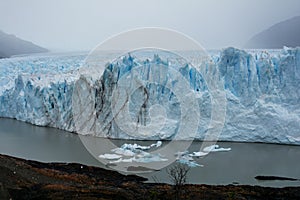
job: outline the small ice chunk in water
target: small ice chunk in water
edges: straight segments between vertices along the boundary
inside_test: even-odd
[[[183,152],[179,152],[175,153],[175,157],[176,155],[177,157],[178,158],[185,155],[189,154],[189,152],[187,151],[181,151]]]
[[[203,151],[196,152],[190,153],[187,151],[179,152],[175,153],[176,158],[177,162],[188,165],[189,167],[193,167],[202,166],[204,165],[200,165],[193,160],[193,157],[202,157],[208,155],[209,152],[214,152],[229,151],[232,149],[230,148],[220,148],[219,145],[212,145],[204,148]]]
[[[127,149],[119,148],[114,148],[116,149],[112,149],[111,151],[117,154],[125,156],[130,156],[128,157],[133,156],[136,154],[132,151]]]
[[[204,166],[197,163],[194,161],[180,160],[176,161],[182,164],[185,164],[190,167],[202,167]]]
[[[157,143],[153,144],[152,144],[149,146],[142,146],[135,143],[136,144],[128,144],[126,143],[121,146],[122,149],[127,149],[134,150],[138,149],[143,150],[147,150],[153,147],[159,147],[163,144],[162,143],[161,141],[157,141]]]
[[[157,141],[157,142],[148,146],[143,146],[136,144],[129,144],[125,143],[119,148],[111,149],[113,150],[110,150],[116,154],[105,154],[99,155],[99,158],[103,158],[109,160],[113,160],[108,163],[134,162],[146,163],[155,162],[161,162],[169,160],[158,154],[152,154],[148,152],[144,151],[154,147],[159,147],[163,144],[162,143],[161,141]],[[129,158],[123,158],[125,157],[131,157]]]
[[[199,164],[195,162],[191,155],[188,151],[183,151],[185,152],[178,152],[174,154],[177,156],[176,161],[182,164],[185,164],[189,166],[190,167],[195,167],[202,166],[204,165],[199,165]]]
[[[151,144],[150,147],[159,147],[163,144],[162,143],[161,141],[157,141],[157,143],[155,144]]]
[[[120,159],[122,156],[115,154],[105,154],[107,153],[99,155],[99,158],[102,158],[110,160],[116,159]]]
[[[198,151],[200,152],[194,152],[191,154],[189,154],[189,156],[196,157],[202,157],[208,154],[208,152],[204,152]]]
[[[165,158],[164,158],[159,154],[149,154],[147,155],[146,155],[142,157],[135,159],[133,160],[136,162],[144,163],[157,162],[163,162],[169,160]]]
[[[210,145],[212,146],[208,146],[203,149],[203,151],[208,152],[216,152],[225,151],[229,151],[232,149],[230,148],[220,148],[219,145]]]
[[[180,164],[185,164],[190,167],[196,167],[200,166],[203,167],[203,165],[201,165],[195,162],[192,157],[191,157],[187,155],[186,155],[182,157],[178,159],[177,158],[177,162],[182,163]]]
[[[134,158],[127,158],[129,159],[120,158],[120,159],[108,162],[111,164],[115,163],[119,163],[124,162],[125,163],[129,163],[133,162]]]

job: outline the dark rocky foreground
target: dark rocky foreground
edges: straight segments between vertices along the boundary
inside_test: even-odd
[[[43,163],[16,158],[4,155],[0,155],[0,199],[95,199],[174,199],[174,191],[171,185],[165,184],[154,184],[144,183],[145,179],[134,175],[125,176],[116,172],[95,167],[91,167],[79,164],[49,163]],[[272,188],[253,186],[236,186],[232,185],[224,186],[194,185],[185,185],[182,190],[181,199],[300,199],[300,187]]]

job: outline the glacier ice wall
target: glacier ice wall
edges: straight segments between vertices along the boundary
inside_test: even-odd
[[[201,75],[193,68],[185,63],[178,62],[178,60],[168,57],[168,62],[160,56],[154,55],[153,59],[140,60],[130,55],[122,57],[120,61],[108,65],[105,70],[101,79],[95,81],[91,78],[87,76],[81,76],[74,86],[73,108],[75,128],[75,132],[79,132],[85,134],[114,138],[147,139],[172,139],[179,128],[181,122],[181,105],[178,97],[172,92],[177,85],[178,80],[174,77],[179,74],[186,79],[188,86],[197,92],[198,96],[202,96],[197,101],[203,116],[200,121],[199,133],[204,134],[208,124],[210,116],[210,97],[205,83]],[[123,94],[118,94],[125,99],[128,97],[130,117],[122,116],[120,121],[116,120],[118,114],[121,116],[122,109],[125,110],[123,103],[121,104],[120,108],[115,111],[117,115],[114,115],[112,108],[114,104],[112,96],[121,79],[127,81],[121,84],[135,87],[136,81],[136,77],[138,77],[138,83],[142,80],[147,80],[146,84],[139,84],[131,95]],[[164,121],[157,119],[160,115],[154,114],[150,117],[153,106],[164,108],[165,112]],[[128,125],[130,122],[133,127],[133,134],[129,134],[130,130],[127,131],[119,127],[122,125]],[[192,132],[187,131],[181,139],[194,139]],[[174,75],[170,65],[177,67],[178,74]],[[135,136],[139,131],[145,135],[140,134]],[[149,124],[149,129],[143,128]],[[160,127],[160,121],[164,126]],[[182,94],[187,91],[181,91]],[[155,121],[157,123],[151,125]],[[125,89],[120,90],[125,92]]]
[[[299,130],[300,126],[299,110],[300,106],[300,93],[298,88],[300,81],[300,49],[286,49],[277,54],[272,52],[264,51],[257,53],[250,53],[232,48],[222,51],[218,65],[219,69],[225,81],[225,86],[227,93],[227,110],[226,121],[221,138],[224,140],[233,140],[242,141],[261,142],[290,143],[299,144],[300,134]]]
[[[220,77],[224,80],[227,102],[226,121],[219,139],[227,141],[270,142],[292,144],[300,144],[300,92],[298,88],[300,83],[300,48],[277,50],[241,50],[233,48],[228,48],[212,55],[212,59],[216,64],[220,72]],[[86,117],[84,121],[89,123],[81,124],[83,128],[81,134],[94,134],[96,129],[97,136],[130,139],[134,139],[120,130],[117,125],[113,123],[110,107],[110,97],[114,86],[121,74],[129,70],[136,64],[132,57],[127,57],[118,65],[108,65],[102,78],[89,75],[88,70],[85,75],[80,75],[78,63],[82,62],[82,58],[56,59],[52,58],[45,61],[43,70],[53,71],[52,65],[58,73],[50,74],[40,70],[34,59],[29,62],[24,59],[20,62],[12,59],[7,59],[0,61],[1,70],[0,85],[0,116],[14,118],[37,125],[54,127],[69,131],[77,132],[74,123],[78,123],[72,114],[78,107],[73,105],[86,102],[72,102],[73,89],[76,88],[75,94],[90,100],[81,117]],[[178,110],[178,101],[172,93],[164,88],[149,84],[145,89],[153,94],[149,101],[149,105],[162,104],[167,108],[167,114],[170,126],[150,139],[172,139],[172,134],[178,127],[180,110]],[[188,66],[180,66],[181,73],[186,75],[192,89],[200,92],[199,103],[202,115],[196,139],[203,139],[208,128],[207,123],[210,117],[211,105],[209,93],[201,76]],[[137,107],[132,106],[133,113],[132,117],[147,124],[148,109],[135,115]],[[137,104],[142,103],[137,100],[143,95],[144,89],[135,94]],[[166,62],[156,57],[150,61],[168,65]],[[99,121],[108,126],[97,126]],[[13,69],[19,69],[10,73],[6,72]]]

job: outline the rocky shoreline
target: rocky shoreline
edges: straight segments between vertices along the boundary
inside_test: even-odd
[[[64,163],[44,163],[17,158],[5,155],[0,155],[0,199],[174,199],[174,191],[172,185],[167,184],[145,183],[146,179],[135,175],[123,175],[117,172],[95,167],[87,166],[80,164],[72,163],[68,164]],[[300,199],[300,187],[275,188],[254,186],[238,185],[215,186],[205,185],[183,185],[181,199]]]

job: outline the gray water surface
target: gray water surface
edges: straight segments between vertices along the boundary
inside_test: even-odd
[[[235,182],[241,184],[268,186],[276,187],[293,186],[300,186],[300,181],[257,181],[254,177],[258,175],[281,176],[293,178],[300,178],[300,146],[251,143],[217,142],[222,147],[231,148],[232,150],[228,152],[213,152],[203,158],[194,159],[200,164],[205,165],[202,167],[196,167],[191,169],[188,175],[188,183],[201,184],[199,183],[210,184],[231,184]],[[75,162],[89,165],[106,167],[96,160],[86,149],[82,143],[78,135],[52,128],[40,127],[10,119],[0,118],[0,153],[17,157],[45,162]],[[157,180],[161,182],[169,182],[169,178],[165,168],[155,172],[139,174],[149,178],[149,181]],[[144,145],[149,145],[154,141],[140,141],[116,140],[115,144],[120,145],[126,143],[138,143]],[[193,142],[189,150],[191,151],[199,151],[200,142]],[[101,142],[101,138],[96,139]]]
[[[26,123],[11,119],[0,118],[0,153],[21,158],[40,161],[43,162],[78,162],[84,164],[97,166],[101,166],[99,162],[90,155],[86,149],[82,144],[80,138],[75,134],[53,128],[49,128],[36,126]]]

